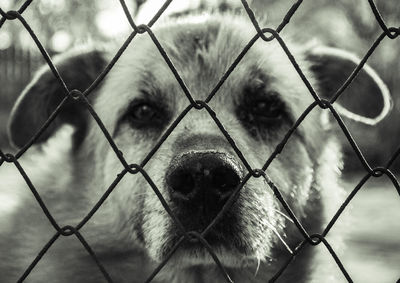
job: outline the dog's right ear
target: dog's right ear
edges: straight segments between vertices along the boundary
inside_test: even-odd
[[[390,93],[386,85],[375,71],[367,64],[365,64],[353,81],[335,103],[336,110],[343,116],[355,121],[370,125],[375,125],[387,116],[392,107],[392,103]],[[362,60],[350,52],[335,48],[323,46],[314,46],[308,49],[307,54],[307,58],[311,64],[311,70],[318,82],[322,98],[331,99],[333,95],[342,85]]]
[[[13,145],[20,147],[24,146],[35,134],[46,121],[65,97],[67,95],[61,83],[56,78],[48,66],[44,66],[36,75],[19,97],[12,111],[8,129],[10,139]],[[98,50],[75,50],[59,57],[54,60],[55,66],[63,79],[69,90],[77,89],[83,92],[94,81],[104,68],[107,63],[103,52]],[[86,107],[69,97],[61,110],[49,126],[39,137],[35,142],[38,143],[45,141],[63,124],[68,123],[73,125],[76,129],[74,139],[75,145],[79,144],[83,139],[86,132],[89,114]],[[92,101],[94,94],[93,93],[89,96]]]

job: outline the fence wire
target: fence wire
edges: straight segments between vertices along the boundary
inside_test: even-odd
[[[256,29],[256,33],[244,48],[211,91],[204,101],[194,99],[166,52],[151,29],[153,25],[164,12],[173,0],[167,0],[147,24],[136,25],[130,13],[124,0],[119,1],[132,29],[132,32],[106,67],[90,86],[84,91],[68,89],[49,55],[32,29],[23,16],[23,12],[27,9],[33,0],[28,0],[17,10],[3,11],[0,6],[0,29],[6,21],[18,20],[29,33],[55,77],[63,88],[65,94],[64,98],[47,120],[30,140],[15,154],[5,153],[0,149],[0,166],[5,162],[14,164],[24,179],[44,213],[56,231],[52,238],[48,241],[17,281],[23,282],[43,256],[60,236],[68,237],[74,235],[82,244],[108,282],[113,282],[111,277],[88,243],[79,231],[87,223],[113,191],[121,180],[127,174],[141,174],[147,181],[165,209],[180,230],[182,235],[163,260],[149,276],[145,282],[151,282],[172,256],[183,242],[195,239],[199,241],[210,254],[223,275],[227,282],[233,282],[211,246],[204,237],[230,208],[242,188],[250,178],[264,178],[268,185],[293,221],[304,238],[293,251],[291,255],[269,282],[275,282],[288,267],[296,256],[308,245],[316,246],[322,243],[328,250],[348,282],[353,282],[349,274],[339,258],[326,239],[327,235],[351,200],[371,177],[380,177],[387,174],[400,196],[400,186],[398,180],[389,168],[400,154],[400,146],[393,154],[384,166],[372,168],[366,160],[333,104],[353,81],[368,59],[384,38],[395,39],[400,35],[400,27],[387,27],[373,0],[367,0],[382,31],[355,69],[343,84],[332,96],[331,100],[321,99],[311,85],[283,40],[279,34],[290,21],[303,1],[297,0],[288,11],[276,29],[261,27],[246,0],[241,0],[243,8]],[[18,160],[38,139],[62,109],[69,97],[84,105],[98,125],[124,168],[102,196],[80,223],[74,227],[69,225],[60,227],[47,208],[38,192]],[[266,42],[276,40],[284,51],[299,75],[315,101],[311,104],[307,108],[297,120],[260,169],[252,168],[218,118],[216,114],[208,104],[254,43],[260,39]],[[200,233],[193,231],[187,231],[169,207],[163,196],[146,171],[144,167],[154,154],[189,111],[194,111],[203,109],[207,111],[245,166],[248,172],[211,223]],[[105,77],[137,34],[148,33],[191,104],[176,118],[157,143],[140,164],[128,164],[103,123],[92,107],[87,98]],[[278,186],[274,184],[265,171],[278,154],[282,151],[291,136],[306,117],[316,106],[331,112],[366,171],[365,175],[351,192],[335,214],[321,234],[314,234],[310,235],[302,225],[281,194]]]

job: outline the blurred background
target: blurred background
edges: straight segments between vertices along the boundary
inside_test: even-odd
[[[400,198],[390,181],[385,177],[378,180],[370,180],[354,199],[351,206],[352,223],[348,235],[349,248],[339,256],[355,282],[396,282],[400,277]],[[97,42],[107,42],[126,37],[131,30],[119,2],[114,0],[81,1],[77,0],[35,0],[23,14],[51,56],[67,51],[74,46]],[[305,42],[315,38],[327,45],[346,49],[355,53],[362,57],[382,32],[381,28],[375,18],[367,0],[319,0],[317,1],[304,1],[285,29]],[[393,110],[385,120],[373,127],[347,120],[345,122],[367,160],[372,167],[384,165],[399,146],[400,134],[400,41],[386,38],[372,55],[368,62],[381,76],[390,89],[394,103]],[[0,29],[0,149],[5,152],[12,150],[6,135],[6,125],[12,105],[37,68],[45,63],[35,44],[20,22],[16,20],[5,22]],[[249,2],[259,20],[264,19],[268,27],[277,27],[295,0],[254,0]],[[365,173],[364,169],[343,134],[338,130],[338,137],[342,140],[345,153],[345,176],[343,184],[349,194]],[[131,12],[138,20],[138,24],[144,23],[155,14],[164,1],[157,0],[125,0]],[[388,26],[400,26],[400,2],[396,0],[374,0]],[[196,0],[190,1],[174,0],[166,12],[172,13],[212,1],[208,0]],[[14,0],[0,0],[0,7],[5,11],[18,9],[24,1]],[[400,157],[390,168],[397,176],[400,172]],[[374,111],[373,104],[365,109],[366,113]],[[240,0],[232,0],[236,5],[241,6]]]

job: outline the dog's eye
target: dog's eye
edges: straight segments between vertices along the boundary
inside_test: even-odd
[[[271,92],[267,94],[263,93],[260,94],[254,93],[248,93],[243,99],[241,104],[237,108],[237,116],[245,128],[249,130],[252,135],[257,135],[269,130],[274,130],[278,127],[282,126],[285,122],[290,120],[285,103],[280,99],[278,94],[274,92]]]
[[[256,116],[260,119],[268,120],[281,119],[284,113],[284,108],[282,103],[278,101],[258,100],[260,101],[254,101],[251,106],[250,110],[252,114]]]
[[[284,103],[280,100],[274,96],[263,98],[254,98],[246,99],[241,107],[239,111],[239,117],[242,121],[246,122],[263,124],[267,123],[272,123],[280,121],[284,117],[286,112]]]
[[[161,124],[162,122],[162,114],[159,108],[159,107],[153,105],[149,103],[143,102],[144,103],[140,103],[132,105],[129,110],[128,115],[129,119],[131,123],[134,127],[149,126],[157,126]]]
[[[156,114],[156,113],[155,109],[151,106],[147,104],[143,104],[135,106],[131,110],[131,118],[137,120],[144,121],[148,121],[154,118]]]

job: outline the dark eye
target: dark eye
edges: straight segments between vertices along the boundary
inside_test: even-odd
[[[162,116],[163,118],[163,112],[160,107],[157,106],[150,103],[142,102],[135,104],[131,105],[127,114],[129,120],[133,126],[139,128],[139,127],[150,126],[156,127],[161,125],[163,121]]]
[[[271,91],[267,93],[262,92],[258,93],[251,92],[247,92],[243,98],[242,103],[237,108],[236,112],[239,119],[245,128],[254,136],[261,136],[271,130],[273,131],[281,127],[285,122],[290,123],[290,120],[285,103],[280,99],[280,95],[275,92]]]
[[[157,113],[155,109],[151,106],[147,104],[141,104],[134,106],[131,110],[131,118],[139,121],[149,121],[153,119],[156,115]]]
[[[257,100],[253,102],[252,102],[248,110],[250,111],[252,115],[261,120],[270,120],[272,123],[272,120],[276,120],[282,118],[284,113],[284,106],[282,102],[275,100]]]

